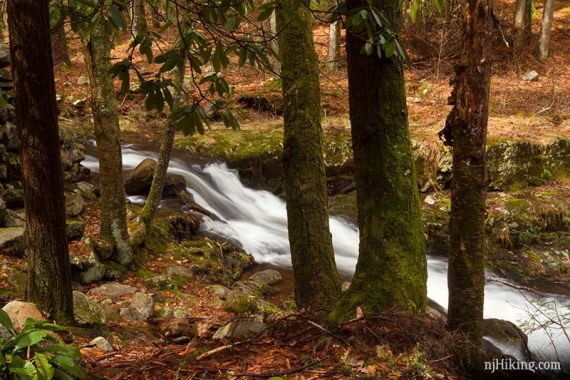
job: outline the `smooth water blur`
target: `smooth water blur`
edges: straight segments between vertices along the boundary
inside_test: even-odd
[[[169,167],[169,173],[183,175],[187,184],[187,190],[193,194],[196,202],[213,213],[218,219],[205,218],[201,227],[204,232],[226,238],[238,244],[247,252],[253,255],[257,262],[287,267],[291,266],[287,228],[286,203],[271,193],[247,188],[240,181],[237,171],[230,169],[223,163],[213,163],[205,165],[197,165],[187,164],[181,160],[173,159]],[[527,320],[534,309],[529,302],[555,301],[560,305],[570,306],[570,298],[561,295],[539,294],[518,290],[499,283],[489,282],[485,289],[485,318],[496,318],[508,320],[520,325],[522,321]],[[359,237],[357,226],[340,217],[330,217],[330,225],[337,267],[342,274],[350,277],[354,272],[358,254]],[[538,358],[552,360],[561,360],[565,371],[570,372],[570,344],[562,331],[552,328],[547,332],[552,335],[552,342],[543,329],[539,330],[529,335],[529,348]],[[447,259],[428,255],[428,295],[433,301],[446,308],[448,300],[447,277]],[[125,170],[132,169],[147,157],[157,158],[155,153],[138,151],[126,147],[123,151],[123,164]],[[96,171],[98,166],[95,158],[88,156],[82,164]],[[128,198],[134,202],[144,202],[143,198],[137,196]],[[498,277],[489,271],[487,277]]]

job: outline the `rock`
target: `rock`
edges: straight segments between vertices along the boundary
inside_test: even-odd
[[[93,340],[89,342],[89,346],[95,347],[101,350],[105,353],[111,353],[115,351],[114,347],[112,345],[106,338],[100,336],[93,339]]]
[[[5,43],[0,43],[0,68],[3,68],[9,66],[11,61],[10,60],[10,52],[9,45]]]
[[[177,174],[168,174],[165,181],[163,192],[163,196],[177,196],[180,191],[184,190],[187,186],[185,178],[181,175]]]
[[[570,178],[570,139],[564,138],[559,138],[548,144],[544,152],[545,160],[545,166],[549,173],[549,177],[553,179],[564,178]]]
[[[200,216],[194,213],[176,212],[170,215],[169,215],[167,220],[168,222],[170,232],[176,240],[181,241],[187,240],[196,235],[199,229],[200,225]]]
[[[74,217],[79,215],[83,211],[84,205],[84,200],[80,193],[81,192],[67,192],[65,196],[65,212],[68,217]]]
[[[78,99],[74,101],[73,100],[72,105],[76,108],[81,109],[85,107],[86,103],[86,101],[81,99]]]
[[[173,318],[174,314],[173,310],[167,306],[165,306],[157,311],[156,313],[157,317],[162,318]]]
[[[102,309],[105,316],[106,321],[111,321],[116,322],[120,321],[119,311],[119,307],[115,304],[102,304]]]
[[[161,333],[163,335],[169,338],[175,338],[183,336],[195,336],[196,332],[195,325],[186,318],[171,318],[160,321],[158,325],[158,329]]]
[[[167,275],[171,277],[171,279],[175,281],[177,283],[184,283],[193,278],[193,276],[192,272],[188,269],[186,267],[177,265],[178,266],[169,267],[167,270]]]
[[[531,82],[538,81],[539,77],[539,75],[535,70],[531,70],[523,75],[522,80],[525,81]]]
[[[508,355],[522,361],[531,361],[532,359],[530,351],[528,348],[528,338],[514,323],[504,320],[491,318],[484,320],[484,333],[485,339],[489,341],[492,345],[499,349],[504,355]]]
[[[102,325],[106,323],[105,315],[101,307],[89,298],[88,296],[81,292],[77,291],[73,291],[73,303],[75,318],[76,322],[80,325]]]
[[[125,191],[128,195],[132,195],[143,194],[147,193],[150,188],[154,174],[156,170],[157,164],[156,160],[148,158],[140,162],[132,171],[127,174],[125,181]]]
[[[84,85],[89,84],[89,79],[85,76],[80,76],[77,81],[77,84],[80,85]]]
[[[66,219],[66,230],[67,238],[68,242],[76,241],[81,239],[84,233],[86,225],[85,221],[78,219]]]
[[[215,284],[208,287],[213,293],[215,295],[221,299],[224,300],[226,299],[227,295],[230,290],[226,287],[222,285],[216,284]]]
[[[143,320],[148,320],[152,315],[154,311],[154,301],[151,295],[141,292],[136,292],[133,297],[130,305],[132,309],[136,310],[142,319]]]
[[[22,257],[25,253],[25,241],[24,237],[25,233],[25,227],[11,227],[9,228],[0,228],[0,254],[11,256]]]
[[[227,294],[225,301],[223,305],[225,310],[240,314],[247,313],[253,313],[258,310],[257,299],[256,297],[249,295],[237,290],[230,290]]]
[[[259,334],[266,330],[269,327],[264,322],[252,321],[235,321],[230,323],[219,328],[214,335],[212,339],[226,339],[246,337],[250,337],[254,335]]]
[[[106,273],[106,267],[97,260],[93,265],[84,271],[79,275],[79,282],[83,285],[88,285],[94,283],[103,279]]]
[[[20,145],[20,141],[18,135],[17,128],[15,124],[9,121],[7,121],[2,127],[0,136],[1,136],[0,140],[6,147],[7,151],[12,152],[18,152]]]
[[[25,215],[23,212],[21,213],[8,209],[6,211],[6,217],[4,221],[4,226],[7,227],[25,227]]]
[[[282,280],[282,276],[277,270],[273,269],[269,269],[261,271],[255,273],[249,277],[249,280],[265,283],[267,285],[272,285],[276,284]]]
[[[126,285],[115,282],[109,282],[111,283],[104,284],[98,287],[91,289],[90,294],[97,295],[101,295],[113,298],[121,297],[125,295],[133,294],[138,290],[130,285]]]
[[[488,170],[490,181],[490,188],[494,190],[518,190],[529,185],[538,185],[543,183],[542,175],[544,170],[544,160],[542,156],[542,147],[535,143],[522,141],[510,141],[504,140],[496,143],[488,148],[487,153]]]
[[[23,326],[28,318],[38,321],[45,321],[46,319],[43,315],[38,309],[35,304],[29,302],[15,301],[11,301],[2,308],[10,318],[12,322],[13,326],[16,331],[20,331]]]
[[[158,275],[156,276],[150,277],[143,280],[143,282],[147,288],[158,291],[159,290],[172,289],[174,286],[171,279],[167,276],[163,275]]]
[[[250,280],[246,280],[244,281],[238,281],[234,283],[231,287],[232,290],[237,290],[242,292],[246,294],[246,295],[250,295],[258,297],[268,296],[274,294],[275,290],[268,285],[262,282]]]
[[[27,284],[27,273],[24,271],[17,270],[13,270],[8,273],[8,282],[13,286],[15,294],[23,297],[25,295]]]
[[[350,287],[351,286],[351,282],[345,281],[343,282],[342,282],[341,286],[341,290],[342,292],[346,292]]]
[[[144,321],[144,319],[135,309],[128,307],[124,307],[119,310],[119,314],[122,319],[128,321]]]
[[[85,193],[95,193],[95,186],[92,184],[88,182],[84,181],[80,181],[79,183],[78,181],[75,185],[77,188],[82,194],[83,195]],[[91,199],[91,197],[88,197],[88,199]]]

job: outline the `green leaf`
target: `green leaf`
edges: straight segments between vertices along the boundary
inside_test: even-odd
[[[383,46],[383,47],[385,54],[386,57],[389,58],[393,55],[396,47],[396,42],[394,38],[392,37],[390,37]]]
[[[57,354],[52,357],[52,363],[59,367],[62,370],[73,377],[80,379],[84,379],[85,375],[81,367],[74,359],[67,356]]]
[[[47,357],[43,353],[36,352],[34,356],[34,361],[36,365],[38,372],[38,377],[41,379],[51,380],[54,375],[54,370]]]
[[[366,55],[371,55],[373,50],[373,45],[370,41],[366,41],[364,48]]]
[[[15,350],[35,345],[40,342],[45,338],[49,331],[38,330],[34,330],[27,333],[23,333],[19,334],[16,340],[15,345]]]
[[[273,14],[275,6],[274,3],[266,3],[259,7],[260,11],[261,11],[258,16],[257,19],[258,23],[267,19]]]
[[[15,335],[16,333],[15,331],[11,320],[7,313],[4,310],[0,309],[0,323],[11,335]]]
[[[433,0],[435,6],[437,10],[440,14],[443,12],[445,4],[445,0]]]
[[[422,0],[412,0],[412,2],[410,10],[410,17],[413,23],[415,23],[419,14],[420,8],[420,1]]]
[[[111,5],[108,9],[108,14],[111,20],[115,25],[118,28],[122,30],[126,30],[127,26],[127,24],[126,20],[124,16],[115,5]]]

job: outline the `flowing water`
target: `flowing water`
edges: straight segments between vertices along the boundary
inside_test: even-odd
[[[226,238],[240,245],[244,250],[253,255],[257,263],[266,263],[282,267],[291,267],[287,229],[286,206],[283,200],[268,192],[255,190],[245,187],[240,181],[237,171],[230,169],[223,163],[193,164],[176,158],[171,161],[169,173],[182,175],[185,179],[190,192],[194,195],[195,201],[216,215],[218,220],[205,218],[201,227],[204,232]],[[529,314],[534,310],[532,303],[550,302],[559,306],[570,307],[570,297],[554,294],[540,294],[518,290],[502,284],[490,282],[485,287],[485,318],[497,318],[511,321],[519,325],[529,318]],[[349,277],[354,271],[357,259],[359,239],[357,226],[340,217],[330,217],[330,224],[337,267],[344,276]],[[535,360],[552,360],[561,361],[565,372],[570,373],[570,343],[562,330],[552,327],[546,332],[542,329],[529,334],[529,346]],[[438,304],[445,308],[447,304],[447,262],[445,258],[428,255],[428,296]],[[157,158],[155,153],[140,151],[127,147],[123,151],[123,164],[125,170],[132,169],[147,157]],[[97,170],[98,164],[94,157],[88,156],[83,164],[93,170]],[[143,202],[145,198],[131,197],[132,202]],[[489,271],[487,277],[498,277]],[[513,356],[520,357],[519,353],[512,351]],[[510,350],[495,343],[506,352]],[[566,331],[570,332],[570,325],[566,325]]]

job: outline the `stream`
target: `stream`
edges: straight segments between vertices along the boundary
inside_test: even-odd
[[[203,232],[229,239],[254,256],[256,262],[287,268],[291,267],[287,229],[286,206],[284,201],[269,192],[250,189],[241,184],[237,171],[229,168],[224,163],[208,162],[198,159],[192,160],[186,155],[172,158],[169,168],[169,173],[182,175],[186,181],[188,189],[194,196],[196,202],[216,215],[218,220],[205,218],[201,227]],[[552,293],[536,293],[516,289],[500,283],[488,282],[485,288],[484,317],[508,320],[520,326],[535,309],[533,305],[548,303],[559,308],[570,307],[570,297]],[[343,217],[330,217],[330,225],[337,267],[343,277],[348,278],[353,274],[358,254],[359,236],[357,227]],[[530,333],[528,345],[534,360],[561,361],[563,372],[570,373],[570,343],[561,328],[552,327],[545,329],[540,329]],[[443,257],[428,255],[428,297],[445,309],[448,301],[447,276],[447,260]],[[156,153],[136,150],[129,146],[123,148],[123,166],[126,171],[134,168],[145,158],[156,158]],[[504,352],[520,359],[522,354],[492,339],[487,338]],[[93,156],[88,155],[82,164],[94,171],[98,170],[98,160]],[[128,197],[134,203],[143,203],[145,197]],[[488,270],[487,278],[500,277]],[[566,331],[570,332],[570,324],[566,323]]]

